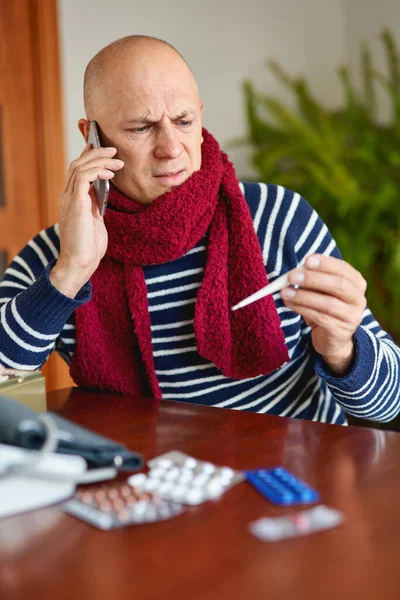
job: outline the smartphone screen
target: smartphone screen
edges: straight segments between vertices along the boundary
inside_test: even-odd
[[[97,200],[100,214],[102,217],[105,214],[107,205],[110,186],[109,180],[104,180],[96,179],[93,183],[95,190]],[[90,123],[88,139],[88,143],[92,144],[93,148],[97,148],[101,147],[100,139],[97,124],[95,121],[91,121]]]

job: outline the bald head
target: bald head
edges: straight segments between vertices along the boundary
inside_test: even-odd
[[[84,104],[86,114],[89,120],[98,119],[98,113],[110,101],[107,97],[107,82],[115,71],[115,66],[118,65],[118,70],[125,69],[139,69],[153,60],[156,65],[162,55],[167,62],[172,59],[172,63],[181,63],[180,66],[187,71],[187,75],[193,80],[193,84],[197,87],[193,74],[188,64],[181,54],[170,44],[157,38],[143,35],[130,35],[115,41],[103,48],[91,59],[86,68],[84,76]]]
[[[113,184],[127,196],[147,205],[163,193],[184,182],[201,167],[202,121],[203,104],[200,100],[196,81],[187,63],[173,47],[164,41],[146,36],[130,36],[116,41],[103,49],[88,64],[85,74],[84,88],[86,119],[79,119],[79,129],[87,142],[90,120],[97,122],[102,145],[116,147],[117,157],[124,161],[124,168],[115,173]]]

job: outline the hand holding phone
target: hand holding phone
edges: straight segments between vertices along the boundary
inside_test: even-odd
[[[60,254],[56,263],[50,273],[50,279],[53,286],[65,295],[74,298],[81,288],[90,278],[98,266],[107,249],[108,239],[107,232],[103,219],[100,215],[104,215],[108,197],[109,185],[103,187],[92,184],[101,178],[102,182],[111,179],[117,171],[124,167],[123,161],[113,158],[116,153],[116,147],[98,147],[94,149],[89,148],[92,143],[97,146],[100,142],[99,135],[95,139],[92,131],[90,141],[85,147],[80,157],[72,161],[67,172],[65,186],[59,199],[59,210]],[[93,210],[98,203],[99,209]]]
[[[102,180],[97,178],[93,183],[95,189],[100,215],[103,216],[105,215],[108,199],[110,184],[108,180]],[[92,148],[101,148],[100,138],[96,121],[91,121],[90,124],[88,138],[88,143],[92,144]]]

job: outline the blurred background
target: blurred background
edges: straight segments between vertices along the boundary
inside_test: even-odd
[[[202,0],[112,0],[0,0],[1,65],[0,111],[0,272],[31,236],[57,220],[57,200],[68,164],[82,152],[83,144],[76,121],[84,115],[82,95],[83,74],[87,63],[98,50],[117,38],[138,33],[161,37],[176,47],[188,61],[197,79],[204,107],[204,124],[230,154],[240,177],[285,185],[303,194],[319,212],[336,237],[345,258],[361,270],[369,282],[369,304],[384,327],[400,342],[400,198],[400,71],[397,44],[400,40],[400,13],[397,0]],[[46,370],[48,389],[60,388],[70,383],[62,361],[53,358]]]

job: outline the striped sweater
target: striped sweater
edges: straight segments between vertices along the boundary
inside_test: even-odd
[[[400,351],[388,334],[382,330],[367,307],[362,323],[355,333],[356,357],[350,372],[343,377],[334,377],[311,347],[310,329],[301,317],[286,307],[278,292],[274,297],[291,360],[269,375],[242,380],[230,380],[197,353],[194,332],[194,307],[206,259],[207,234],[194,248],[177,260],[163,264],[144,267],[151,323],[153,351],[156,372],[164,399],[181,401],[342,424],[346,424],[345,413],[377,421],[391,421],[400,409],[399,371]],[[27,244],[9,266],[0,285],[0,364],[19,369],[38,369],[54,349],[69,363],[75,349],[75,309],[90,299],[90,282],[83,287],[74,300],[63,295],[50,284],[49,272],[59,254],[59,231],[57,225],[41,232]],[[340,257],[339,251],[326,226],[305,200],[297,194],[276,185],[245,183],[240,185],[248,203],[270,281],[304,262],[307,256],[315,252]]]

